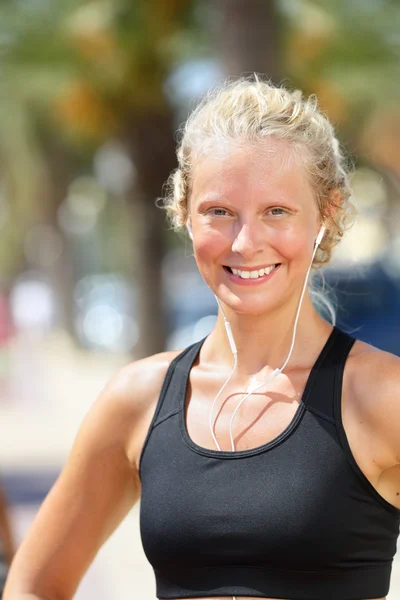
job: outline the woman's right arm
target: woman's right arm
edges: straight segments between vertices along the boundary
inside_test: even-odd
[[[160,361],[160,355],[130,364],[119,372],[100,395],[86,416],[79,430],[67,463],[57,481],[44,501],[27,535],[14,558],[4,592],[3,600],[71,600],[84,574],[98,551],[140,496],[140,485],[136,457],[132,456],[133,440],[152,396],[159,393],[168,364],[164,357]]]
[[[14,545],[9,516],[8,511],[7,502],[3,491],[0,486],[0,547],[3,551],[4,556],[8,564],[10,564],[12,560],[14,553]]]

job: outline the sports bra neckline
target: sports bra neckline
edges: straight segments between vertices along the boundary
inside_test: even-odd
[[[180,395],[179,402],[179,415],[180,429],[183,439],[190,449],[199,454],[212,458],[227,459],[242,458],[252,456],[270,450],[286,440],[297,426],[301,419],[305,410],[315,377],[322,363],[329,351],[339,331],[335,325],[332,330],[314,364],[310,371],[298,406],[293,417],[285,429],[275,438],[263,444],[250,449],[233,451],[212,449],[201,446],[192,440],[188,432],[186,421],[186,399],[191,369],[198,356],[206,337],[192,347],[193,353],[191,359],[187,361],[186,369],[183,375],[183,390]]]

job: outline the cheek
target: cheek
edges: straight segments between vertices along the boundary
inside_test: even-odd
[[[210,232],[203,235],[199,235],[196,237],[196,241],[194,245],[194,255],[200,271],[213,267],[218,261],[219,257],[222,257],[227,250],[227,245],[226,238],[217,232]]]
[[[287,253],[289,258],[293,258],[300,257],[306,253],[308,249],[308,244],[306,238],[299,238],[298,235],[287,241],[287,249],[288,247]]]
[[[304,231],[288,230],[275,238],[276,247],[281,255],[289,260],[299,259],[301,257],[311,255],[313,250],[313,240]]]

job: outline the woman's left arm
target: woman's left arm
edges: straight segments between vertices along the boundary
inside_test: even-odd
[[[377,383],[377,387],[376,392],[380,392],[382,399],[382,406],[377,407],[378,418],[385,432],[389,450],[392,454],[396,465],[400,465],[400,358],[390,353],[379,353],[383,355],[377,361],[377,371],[376,375]],[[400,478],[399,480],[399,493],[400,491]]]
[[[400,468],[400,357],[384,351],[374,349],[359,355],[357,362],[354,393],[360,407],[361,415],[366,416],[373,429],[382,441],[384,451],[394,468],[397,464]],[[399,478],[399,493],[400,491],[400,476]]]

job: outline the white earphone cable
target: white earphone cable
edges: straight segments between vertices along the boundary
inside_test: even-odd
[[[252,394],[260,389],[281,373],[287,365],[290,359],[294,347],[297,325],[309,275],[317,249],[325,231],[325,227],[322,226],[315,242],[314,249],[306,275],[296,314],[292,338],[291,346],[287,357],[284,363],[280,369],[275,369],[270,377],[265,380],[245,394],[236,407],[230,420],[230,438],[232,451],[235,450],[232,432],[232,427],[234,418],[241,404]],[[212,436],[218,450],[221,450],[213,430],[214,426],[212,419],[213,408],[216,402],[234,374],[237,366],[237,351],[230,325],[219,299],[216,297],[217,302],[222,312],[224,318],[224,322],[234,359],[234,365],[230,375],[219,391],[212,404],[210,411],[209,425]]]

